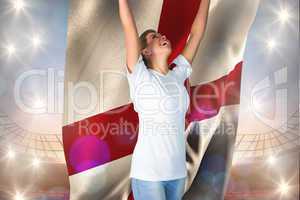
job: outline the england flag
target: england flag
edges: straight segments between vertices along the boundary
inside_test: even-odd
[[[68,23],[68,32],[67,57],[65,71],[63,144],[70,182],[70,200],[124,200],[133,199],[129,176],[131,161],[131,156],[138,137],[138,115],[134,110],[129,94],[129,86],[126,77],[126,64],[124,35],[119,17],[117,0],[70,0],[70,7]],[[237,130],[243,58],[248,32],[254,20],[260,0],[211,0],[206,31],[192,65],[193,73],[185,83],[190,96],[190,105],[186,117],[186,127],[185,131],[186,145],[186,163],[188,171],[184,199],[188,200],[207,199],[224,199],[232,158]],[[148,0],[138,1],[129,1],[135,17],[139,33],[149,28],[156,29],[161,33],[165,34],[172,44],[173,51],[169,60],[174,59],[182,50],[188,38],[191,26],[200,4],[200,0]]]

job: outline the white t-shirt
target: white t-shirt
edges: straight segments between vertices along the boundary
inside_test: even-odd
[[[172,62],[177,65],[165,75],[152,69],[146,67],[141,55],[131,74],[126,67],[126,71],[130,89],[130,97],[134,105],[134,110],[138,113],[139,121],[139,130],[138,139],[132,157],[130,176],[139,179],[153,181],[158,181],[169,180],[186,177],[187,175],[186,160],[185,139],[184,135],[185,127],[185,115],[190,102],[188,94],[184,84],[185,79],[189,77],[192,72],[192,68],[184,56],[180,55]]]

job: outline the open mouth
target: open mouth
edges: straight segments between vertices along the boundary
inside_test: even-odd
[[[168,41],[164,41],[164,43],[163,41],[161,45],[164,46],[166,46],[170,43]]]

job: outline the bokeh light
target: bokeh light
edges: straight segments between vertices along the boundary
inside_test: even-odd
[[[25,0],[12,0],[12,5],[13,9],[17,12],[19,12],[25,9],[26,5],[24,1]]]
[[[276,41],[273,39],[269,39],[267,42],[267,47],[269,50],[273,50],[277,45]]]
[[[32,39],[32,44],[34,48],[36,48],[40,47],[41,43],[42,43],[41,39],[39,35],[34,35]]]
[[[41,162],[38,158],[34,158],[32,161],[32,166],[36,168],[39,168],[41,163]]]
[[[14,159],[16,155],[16,154],[13,150],[9,149],[7,153],[7,158],[10,159]]]
[[[15,54],[16,53],[16,49],[14,45],[13,44],[9,44],[4,48],[6,48],[6,52],[8,56],[11,56]]]
[[[287,9],[282,9],[278,14],[278,19],[279,17],[280,22],[285,23],[289,20],[290,16]]]
[[[267,159],[268,164],[270,165],[274,165],[276,162],[276,157],[272,155],[268,157],[270,158]]]
[[[14,199],[15,200],[25,200],[25,198],[21,193],[17,192],[16,193]]]
[[[289,185],[287,183],[283,182],[279,185],[278,190],[282,195],[286,195],[288,193],[289,189]]]

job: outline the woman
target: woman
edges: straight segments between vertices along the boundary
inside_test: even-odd
[[[127,0],[119,0],[119,8],[120,16],[125,35],[126,51],[126,71],[130,89],[130,96],[133,102],[135,111],[139,114],[139,133],[137,143],[133,153],[130,174],[132,190],[135,200],[178,200],[182,198],[185,186],[185,180],[187,175],[185,151],[185,140],[184,135],[185,115],[189,105],[189,97],[184,84],[185,79],[189,77],[192,72],[191,64],[205,32],[210,0],[201,0],[200,6],[192,26],[189,39],[182,53],[172,62],[177,65],[171,70],[169,69],[168,60],[172,50],[170,41],[163,35],[154,30],[147,30],[139,37],[134,19]]]

